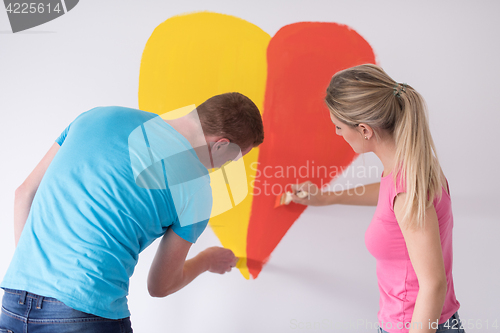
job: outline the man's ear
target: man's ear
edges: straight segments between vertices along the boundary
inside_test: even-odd
[[[221,149],[227,148],[230,142],[227,138],[221,138],[212,145],[212,152],[216,152],[220,150]]]

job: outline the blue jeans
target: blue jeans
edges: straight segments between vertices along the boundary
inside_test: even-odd
[[[457,312],[451,316],[445,323],[439,324],[436,333],[465,333],[465,330],[464,330],[458,314],[458,312]],[[379,333],[388,333],[388,332],[379,327]]]
[[[53,298],[46,297],[18,290],[4,289],[4,293],[0,318],[0,333],[22,333],[26,332],[49,333],[61,332],[68,333],[72,332],[93,333],[98,333],[102,332],[111,333],[132,333],[131,323],[129,318],[114,320],[104,318],[78,311]]]

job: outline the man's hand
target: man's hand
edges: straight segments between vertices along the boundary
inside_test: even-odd
[[[208,271],[214,273],[223,274],[226,272],[230,272],[232,268],[236,266],[238,259],[230,249],[226,249],[221,247],[210,247],[200,253],[208,265]]]

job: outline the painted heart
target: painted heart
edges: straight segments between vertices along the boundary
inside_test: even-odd
[[[139,109],[160,114],[191,104],[199,104],[213,95],[237,90],[252,99],[263,113],[265,140],[261,147],[254,149],[244,157],[249,195],[233,208],[211,219],[209,224],[223,246],[231,249],[241,259],[237,266],[245,278],[257,277],[275,248],[306,207],[294,204],[274,209],[275,198],[289,184],[310,179],[318,185],[327,184],[355,159],[355,154],[345,141],[336,135],[323,99],[326,88],[332,75],[339,70],[363,63],[375,63],[375,57],[369,44],[353,30],[346,26],[333,23],[303,22],[285,26],[272,38],[260,28],[246,21],[232,16],[207,12],[200,12],[172,17],[158,26],[148,40],[142,56],[139,83]],[[210,175],[213,183],[220,181],[215,172]],[[214,203],[220,199],[214,191]]]

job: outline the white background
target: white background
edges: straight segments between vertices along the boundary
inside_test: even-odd
[[[154,28],[173,15],[203,10],[233,15],[257,25],[272,36],[284,25],[302,21],[336,22],[349,25],[368,41],[375,51],[380,65],[397,81],[409,83],[424,96],[429,106],[431,127],[441,163],[449,182],[454,210],[454,277],[456,294],[461,306],[458,314],[472,326],[482,324],[482,331],[498,331],[485,329],[487,322],[500,321],[498,301],[500,297],[498,256],[500,252],[498,207],[500,182],[498,176],[499,153],[500,37],[500,1],[337,1],[333,0],[299,1],[238,1],[82,0],[75,8],[60,18],[24,32],[12,34],[6,12],[0,8],[0,150],[0,277],[4,275],[14,251],[13,230],[13,193],[39,161],[63,129],[80,113],[96,106],[111,105],[138,107],[138,77],[142,51]],[[146,276],[157,242],[143,252],[131,282],[129,301],[135,332],[286,332],[303,331],[376,332],[369,325],[377,321],[378,293],[374,260],[365,248],[364,234],[374,211],[373,207],[332,206],[307,209],[282,240],[258,279],[246,281],[237,270],[222,276],[206,273],[178,293],[163,299],[150,299],[146,287]],[[220,243],[208,228],[191,251],[190,257],[205,248]],[[358,164],[381,166],[375,156],[367,154]],[[321,323],[321,327],[309,330],[303,328],[308,324]],[[378,174],[369,179],[355,181],[369,183],[377,180]],[[352,325],[344,329],[336,328],[343,323]]]

